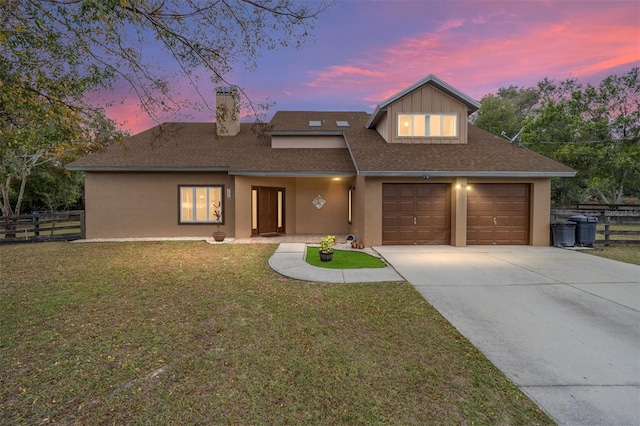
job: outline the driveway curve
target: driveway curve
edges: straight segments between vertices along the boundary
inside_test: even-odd
[[[452,324],[478,348],[527,395],[561,425],[640,425],[640,267],[587,254],[553,247],[501,246],[450,247],[446,246],[381,246],[374,249]]]

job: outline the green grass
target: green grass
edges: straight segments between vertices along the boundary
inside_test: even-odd
[[[321,262],[319,255],[319,247],[307,246],[306,262],[312,265],[332,269],[349,269],[372,268],[383,268],[387,266],[382,260],[366,253],[353,251],[341,250],[334,250],[333,259],[328,262]]]
[[[25,425],[48,423],[88,425],[95,424],[548,424],[552,421],[529,400],[407,283],[329,284],[303,282],[284,277],[270,270],[267,262],[277,245],[210,245],[199,242],[79,244],[58,243],[0,246],[0,424]]]
[[[640,245],[612,245],[607,247],[596,245],[595,249],[587,252],[594,255],[624,262],[637,265],[640,265]]]

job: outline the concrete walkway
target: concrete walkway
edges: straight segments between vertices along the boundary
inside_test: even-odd
[[[446,246],[385,246],[374,248],[453,325],[478,348],[527,395],[561,425],[640,425],[640,267],[582,253],[550,247],[522,247],[480,246],[459,248]]]
[[[380,268],[350,269],[332,269],[312,266],[305,261],[306,247],[306,243],[281,243],[269,260],[269,265],[277,272],[283,275],[300,280],[331,283],[349,283],[370,282],[403,281],[403,279],[392,267]],[[372,252],[368,253],[376,255]]]

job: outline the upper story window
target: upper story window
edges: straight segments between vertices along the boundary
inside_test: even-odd
[[[223,190],[223,186],[179,186],[180,202],[180,223],[223,223],[223,204],[222,200]]]
[[[454,137],[458,136],[457,115],[453,114],[398,114],[397,129],[397,133],[398,137]]]

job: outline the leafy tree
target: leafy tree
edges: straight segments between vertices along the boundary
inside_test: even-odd
[[[559,201],[582,195],[578,188],[604,203],[616,204],[624,202],[625,188],[637,189],[637,183],[640,178],[640,81],[638,77],[639,68],[634,68],[622,76],[612,75],[605,78],[597,87],[590,84],[583,86],[572,80],[568,80],[558,85],[545,81],[541,105],[535,110],[533,115],[524,121],[523,141],[530,147],[578,170],[577,185],[573,189],[561,184],[557,189],[564,192],[555,194]]]
[[[25,189],[21,207],[23,211],[27,212],[38,211],[50,211],[74,209],[78,206],[78,201],[82,199],[84,187],[84,178],[82,172],[70,172],[65,170],[61,167],[49,163],[36,168],[29,177],[29,182]],[[15,203],[15,199],[12,198],[11,202]]]
[[[121,134],[117,130],[114,122],[105,117],[104,112],[85,103],[82,96],[86,89],[92,82],[59,68],[57,77],[46,76],[42,70],[31,69],[21,66],[20,61],[10,61],[3,57],[0,67],[0,210],[3,215],[19,215],[28,177],[35,169],[46,163],[58,164],[64,160],[82,155],[120,138]],[[46,59],[37,62],[44,67],[48,66]],[[18,51],[19,56],[28,56],[28,52]],[[16,192],[15,183],[20,183]],[[63,55],[61,51],[55,54]]]
[[[213,85],[230,84],[226,78],[238,64],[254,69],[260,50],[300,44],[309,38],[313,21],[329,5],[324,2],[297,2],[293,0],[37,0],[3,0],[0,4],[0,115],[0,208],[3,215],[19,214],[28,175],[45,161],[61,164],[68,159],[98,149],[123,137],[116,123],[106,117],[102,105],[89,102],[98,93],[126,85],[137,95],[141,110],[154,118],[161,113],[175,113],[187,104],[174,87],[175,77],[150,48],[152,40],[165,50],[183,75],[188,77],[197,91],[200,75],[208,76]],[[257,112],[269,105],[253,103],[247,99],[247,106]],[[202,95],[200,101],[191,106],[211,108]],[[11,194],[17,181],[21,183],[14,198]]]
[[[472,118],[472,123],[479,127],[489,131],[495,134],[505,134],[506,136],[513,137],[520,131],[523,121],[531,112],[538,102],[539,96],[539,92],[534,88],[521,88],[513,85],[506,88],[500,88],[496,94],[489,94],[484,96],[481,100],[481,107]]]

